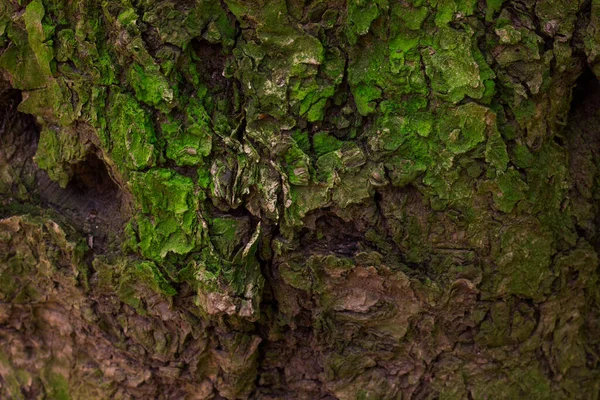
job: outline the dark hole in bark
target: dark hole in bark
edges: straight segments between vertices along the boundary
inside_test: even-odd
[[[73,166],[73,177],[67,187],[67,190],[71,190],[80,195],[94,196],[95,201],[100,201],[104,200],[109,201],[117,197],[118,191],[118,187],[111,178],[103,161],[99,159],[96,154],[90,152],[84,161],[78,163]]]
[[[223,52],[223,45],[216,43],[211,43],[202,39],[197,38],[192,40],[191,44],[196,60],[200,67],[198,71],[204,82],[213,92],[225,89],[229,81],[222,75],[225,66],[226,56]]]
[[[84,160],[72,166],[73,175],[66,188],[62,189],[56,183],[48,183],[48,189],[42,191],[42,196],[56,209],[64,215],[87,237],[88,244],[94,251],[102,251],[106,249],[109,233],[116,235],[122,233],[123,227],[128,218],[128,203],[126,195],[112,179],[105,163],[93,151],[88,154]],[[40,182],[44,182],[44,178],[40,178]]]
[[[600,82],[591,69],[586,67],[577,80],[572,92],[572,98],[568,122],[563,135],[568,147],[569,164],[571,179],[573,186],[571,197],[574,208],[592,207],[596,215],[593,221],[583,221],[575,227],[578,235],[587,239],[596,249],[600,251],[600,212],[596,200],[598,172],[597,167],[600,154]]]
[[[227,55],[223,46],[219,43],[213,43],[201,38],[196,38],[191,41],[191,46],[193,61],[196,65],[196,69],[200,77],[201,82],[206,86],[214,102],[214,106],[208,106],[206,108],[215,107],[220,111],[231,118],[237,119],[240,110],[242,99],[240,95],[241,91],[241,86],[238,81],[224,76],[227,60],[232,55]],[[235,122],[232,127],[238,125]],[[209,109],[209,113],[213,112]]]
[[[303,229],[301,236],[302,247],[309,253],[334,254],[341,256],[354,256],[361,249],[361,245],[364,240],[364,236],[356,227],[354,223],[345,221],[329,211],[319,211],[308,217],[307,225],[312,227]]]
[[[597,109],[600,104],[600,83],[590,67],[586,67],[577,80],[576,85],[573,89],[572,94],[572,98],[570,112],[572,114],[582,107],[585,107],[590,100],[595,103]]]
[[[14,175],[12,184],[8,185],[3,181],[0,197],[4,205],[19,203],[31,203],[46,209],[50,208],[59,214],[86,237],[90,235],[94,237],[90,242],[93,249],[99,251],[104,249],[109,232],[120,235],[128,218],[129,202],[128,194],[120,189],[111,177],[107,166],[98,156],[97,150],[92,146],[84,161],[71,165],[72,179],[64,189],[59,184],[51,180],[45,171],[41,170],[34,161],[40,135],[34,116],[19,112],[18,106],[22,100],[21,91],[8,88],[4,82],[0,80],[0,165],[5,164],[10,165]],[[30,195],[23,197],[21,193],[23,184]],[[2,212],[11,214],[11,206]]]

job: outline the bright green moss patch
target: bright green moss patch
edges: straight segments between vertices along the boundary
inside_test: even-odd
[[[307,79],[305,80],[295,80],[295,82],[290,88],[290,96],[291,104],[295,105],[297,101],[299,105],[299,114],[306,117],[308,122],[314,122],[323,120],[326,102],[334,93],[334,85],[321,85],[314,79]]]
[[[382,97],[382,91],[380,88],[372,86],[368,86],[365,84],[360,84],[355,87],[353,92],[356,105],[358,111],[361,115],[365,116],[374,112],[375,112],[377,104],[378,103],[374,102]]]
[[[435,24],[439,27],[443,27],[455,19],[463,18],[473,14],[477,1],[475,0],[430,0],[431,6],[436,8]]]
[[[212,149],[212,137],[213,131],[210,124],[210,117],[201,102],[195,98],[191,98],[186,109],[186,118],[183,125],[174,120],[162,124],[162,131],[166,141],[167,157],[173,160],[180,166],[193,165],[198,165],[202,163],[202,160],[210,154]]]
[[[158,70],[158,67],[153,65],[148,67],[148,70],[135,62],[131,67],[129,74],[129,80],[136,94],[137,99],[151,106],[159,106],[162,102],[168,106],[173,104],[174,94],[168,82]]]
[[[403,31],[387,43],[383,41],[376,41],[366,44],[364,48],[357,48],[351,58],[348,67],[348,79],[358,112],[362,115],[368,115],[376,111],[377,100],[381,99],[390,100],[394,103],[401,103],[405,94],[427,94],[428,90],[421,64],[421,57],[419,45],[419,36],[410,31]]]
[[[153,165],[156,158],[156,150],[154,146],[156,139],[152,117],[131,95],[123,93],[115,93],[109,99],[110,103],[107,117],[109,134],[107,138],[109,142],[104,144],[110,149],[111,157],[123,171],[144,169]]]
[[[192,180],[171,170],[163,169],[153,169],[145,173],[131,173],[131,187],[135,198],[141,209],[142,214],[137,217],[140,252],[146,257],[157,260],[164,258],[170,252],[183,255],[192,250],[198,243],[198,239],[196,211],[198,207],[198,200],[194,193],[194,185]]]
[[[317,156],[319,156],[338,150],[342,147],[342,142],[326,132],[317,132],[313,137],[313,146]]]
[[[193,183],[191,179],[170,170],[157,168],[144,173],[138,173],[132,174],[132,190],[141,207],[141,211],[145,213],[149,213],[153,210],[170,212],[176,214],[183,214],[189,211],[195,211],[195,202],[193,199]]]

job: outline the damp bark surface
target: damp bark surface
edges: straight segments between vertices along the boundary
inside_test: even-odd
[[[591,399],[600,397],[600,208],[600,2],[596,0],[344,0],[134,0],[100,1],[0,0],[0,399]]]

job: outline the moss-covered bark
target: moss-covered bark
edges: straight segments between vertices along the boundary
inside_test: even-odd
[[[0,399],[161,398],[518,399],[591,399],[600,396],[599,172],[600,153],[600,0],[222,0],[0,0]]]

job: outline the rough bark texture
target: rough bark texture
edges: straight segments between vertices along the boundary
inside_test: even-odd
[[[600,155],[600,0],[0,0],[0,399],[158,399],[276,399],[597,399],[600,395],[599,173]]]

